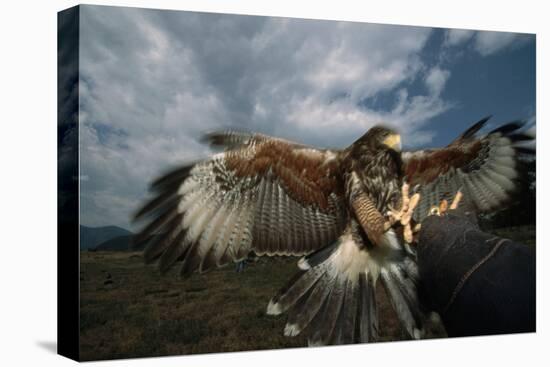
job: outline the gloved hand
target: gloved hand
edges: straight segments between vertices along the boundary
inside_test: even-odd
[[[464,336],[527,332],[535,332],[536,303],[535,292],[535,252],[533,247],[511,241],[481,231],[476,224],[457,211],[450,211],[442,216],[431,216],[424,220],[419,234],[417,251],[419,271],[421,282],[419,286],[420,297],[426,308],[439,313],[449,336]]]

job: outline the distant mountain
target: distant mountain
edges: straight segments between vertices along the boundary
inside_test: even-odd
[[[117,237],[126,236],[131,236],[132,232],[120,227],[115,226],[93,227],[89,227],[82,225],[80,227],[80,249],[83,250],[89,249],[93,249],[106,241],[113,239]]]
[[[125,235],[123,236],[119,236],[108,240],[102,243],[95,247],[95,250],[100,251],[126,251],[130,250],[132,235]]]

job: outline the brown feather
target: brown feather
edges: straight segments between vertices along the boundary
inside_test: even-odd
[[[331,160],[327,161],[322,153],[302,152],[298,149],[294,149],[291,144],[277,140],[267,140],[256,145],[254,153],[251,157],[249,152],[238,150],[228,152],[226,159],[227,166],[237,177],[265,177],[271,168],[273,175],[279,179],[283,187],[292,198],[307,205],[315,205],[325,212],[329,210],[328,196],[333,192],[339,192],[339,166],[337,160]]]
[[[523,125],[517,122],[506,124],[481,137],[474,136],[488,119],[485,118],[470,128],[446,147],[442,148],[403,153],[402,157],[404,174],[411,185],[419,185],[421,198],[413,216],[416,221],[420,221],[428,214],[430,206],[437,205],[444,199],[451,200],[460,189],[465,198],[461,202],[460,207],[479,212],[485,212],[501,207],[509,200],[511,192],[517,188],[516,181],[518,175],[517,166],[517,158],[521,148],[515,144],[531,139],[520,131]]]
[[[464,168],[477,157],[482,147],[482,142],[478,140],[474,142],[461,145],[449,146],[448,148],[434,150],[414,157],[407,162],[404,168],[405,175],[410,181],[410,185],[425,184],[431,182],[437,178],[453,169]]]

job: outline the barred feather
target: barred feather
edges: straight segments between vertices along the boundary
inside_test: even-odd
[[[208,137],[212,143],[221,144],[231,148],[226,152],[214,155],[211,159],[176,169],[154,182],[151,188],[156,195],[137,212],[135,219],[148,221],[134,239],[136,246],[146,246],[145,254],[149,263],[160,257],[159,266],[163,272],[183,258],[181,273],[185,275],[197,270],[205,271],[228,262],[244,259],[252,249],[259,254],[276,255],[303,255],[329,244],[341,233],[347,219],[344,198],[337,184],[338,166],[329,162],[331,154],[263,135],[238,133],[225,133]]]
[[[376,247],[367,251],[357,222],[352,221],[341,236],[334,244],[304,258],[300,262],[301,272],[269,302],[267,313],[275,315],[288,311],[288,317],[284,332],[288,336],[293,336],[303,333],[307,334],[309,345],[338,344],[375,341],[378,336],[378,326],[375,290],[377,278],[382,277],[390,298],[411,336],[417,336],[423,320],[416,298],[416,265],[403,249],[382,248]]]
[[[404,169],[406,175],[411,184],[420,184],[421,200],[414,213],[414,220],[420,221],[427,216],[431,207],[438,204],[444,199],[450,201],[459,189],[464,195],[462,206],[468,205],[480,212],[486,212],[497,208],[506,202],[516,187],[518,154],[525,152],[525,149],[517,144],[532,141],[532,137],[520,131],[525,126],[523,122],[516,121],[502,126],[481,137],[474,136],[489,119],[484,118],[469,129],[458,138],[445,148],[403,153]]]
[[[402,324],[406,329],[408,334],[416,339],[420,338],[423,334],[422,326],[425,316],[421,309],[416,291],[417,282],[418,282],[416,271],[411,259],[407,257],[401,262],[389,264],[381,269],[381,279],[389,299],[399,318]],[[414,270],[410,271],[411,266]]]

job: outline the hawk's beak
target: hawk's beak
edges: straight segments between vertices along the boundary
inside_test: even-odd
[[[383,141],[383,144],[396,151],[399,152],[401,151],[401,139],[399,134],[393,134],[389,136]]]

